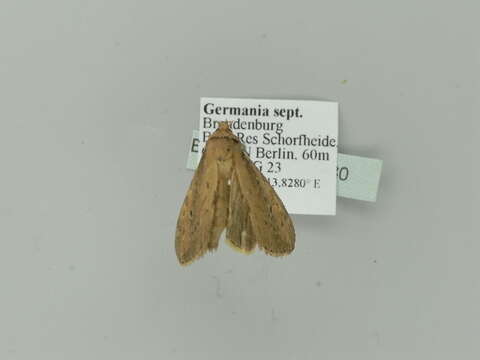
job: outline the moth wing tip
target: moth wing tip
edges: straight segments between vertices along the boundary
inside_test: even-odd
[[[192,257],[193,258],[186,259],[180,255],[177,254],[177,256],[179,263],[182,267],[185,267],[189,265],[195,261],[201,258],[208,252],[213,252],[217,250],[217,248],[216,247],[212,247],[204,250],[200,253]]]
[[[294,248],[294,246],[290,249],[288,249],[284,251],[278,252],[267,250],[266,248],[262,247],[259,248],[268,255],[270,256],[277,257],[283,257],[287,256],[293,252]]]

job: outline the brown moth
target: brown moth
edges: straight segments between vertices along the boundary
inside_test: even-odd
[[[293,224],[282,202],[268,181],[252,162],[244,151],[240,140],[232,133],[227,122],[221,122],[217,130],[210,136],[181,208],[177,223],[175,243],[176,253],[180,264],[187,265],[204,254],[208,250],[214,250],[218,247],[219,237],[226,227],[226,240],[232,247],[245,253],[251,253],[257,245],[269,255],[279,256],[288,254],[294,250],[295,234]]]

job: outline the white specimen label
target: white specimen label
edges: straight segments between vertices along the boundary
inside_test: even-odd
[[[294,214],[327,215],[335,215],[336,209],[338,110],[338,103],[322,101],[277,100],[222,98],[202,98],[200,109],[199,144],[199,154],[210,136],[222,121],[228,121],[233,132],[239,137],[251,159],[272,185],[284,203],[288,212]]]

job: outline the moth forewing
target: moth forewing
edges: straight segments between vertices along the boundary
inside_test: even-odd
[[[227,241],[235,248],[246,253],[252,252],[257,244],[268,254],[276,256],[289,254],[294,248],[295,234],[292,222],[282,202],[267,180],[246,155],[239,140],[231,131],[227,122],[222,122],[217,130],[210,136],[182,206],[177,223],[175,246],[178,259],[182,265],[188,264],[202,255],[208,250],[215,250],[218,246],[219,237],[225,228],[227,228]]]
[[[268,181],[258,169],[243,152],[242,154],[234,154],[234,170],[238,179],[239,188],[246,200],[249,216],[251,226],[251,230],[260,248],[270,255],[277,256],[285,255],[294,250],[295,234],[293,224],[282,202]]]
[[[188,264],[205,253],[209,247],[209,245],[215,217],[214,206],[216,201],[215,197],[216,189],[209,184],[218,184],[218,173],[217,168],[214,163],[209,162],[207,157],[203,157],[191,182],[190,187],[183,203],[177,223],[175,245],[177,255],[178,259],[181,264]]]

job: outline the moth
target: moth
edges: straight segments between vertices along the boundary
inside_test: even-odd
[[[181,265],[187,265],[209,251],[217,250],[220,236],[226,228],[226,240],[233,248],[245,253],[251,253],[257,246],[269,255],[276,256],[287,255],[293,251],[295,242],[295,233],[293,223],[282,202],[268,181],[245,153],[244,148],[238,137],[233,134],[227,122],[220,122],[218,128],[209,138],[181,208],[177,223],[175,242],[176,254]]]

